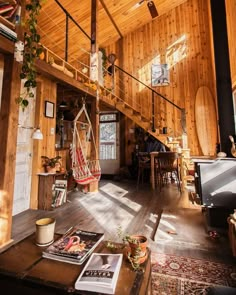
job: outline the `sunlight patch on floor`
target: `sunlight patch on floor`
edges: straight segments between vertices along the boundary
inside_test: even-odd
[[[162,218],[168,218],[173,219],[177,219],[178,217],[173,215],[173,214],[162,213]]]
[[[105,230],[109,232],[114,232],[114,230],[121,226],[123,230],[127,230],[126,229],[132,221],[136,214],[135,211],[128,210],[116,204],[118,202],[114,202],[110,199],[105,197],[100,193],[95,194],[97,195],[90,196],[84,195],[79,201],[84,208],[88,211]]]
[[[111,197],[116,199],[117,200],[121,203],[128,207],[136,212],[138,212],[141,208],[142,206],[137,203],[132,201],[124,196],[129,192],[127,191],[122,188],[111,183],[107,183],[107,184],[99,188],[99,190],[107,194]]]
[[[158,215],[156,214],[151,213],[149,217],[149,221],[150,221],[155,224],[157,221]]]

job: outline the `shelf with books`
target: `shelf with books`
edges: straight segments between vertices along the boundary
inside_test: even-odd
[[[0,23],[4,24],[6,26],[10,29],[14,31],[15,30],[15,26],[19,23],[20,19],[21,11],[21,5],[16,1],[9,1],[7,2],[1,2],[0,5]]]
[[[39,176],[38,193],[38,209],[48,210],[52,210],[66,203],[67,199],[67,181],[65,178],[66,174],[64,173],[39,173],[38,176]]]

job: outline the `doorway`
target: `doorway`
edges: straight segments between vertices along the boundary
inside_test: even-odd
[[[17,139],[16,160],[15,178],[14,185],[13,210],[13,216],[22,212],[30,208],[31,179],[32,171],[32,159],[33,147],[32,134],[34,130],[35,103],[36,90],[34,91],[34,97],[30,98],[30,103],[24,111],[20,108],[19,110],[18,131]],[[23,92],[23,83],[22,81],[21,92]]]
[[[99,133],[100,145],[99,150],[100,148],[100,161],[101,171],[103,175],[113,175],[118,174],[120,166],[120,151],[119,122],[119,114],[116,112],[101,112],[100,115]]]

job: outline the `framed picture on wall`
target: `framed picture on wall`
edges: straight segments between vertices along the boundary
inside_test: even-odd
[[[54,103],[49,101],[45,101],[45,117],[52,118],[54,118]]]
[[[169,85],[169,75],[168,64],[152,64],[151,82],[153,87],[158,86],[165,86]]]

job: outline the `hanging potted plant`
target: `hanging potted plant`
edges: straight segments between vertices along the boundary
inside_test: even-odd
[[[25,29],[24,45],[23,62],[21,70],[20,77],[23,80],[25,80],[24,85],[25,91],[17,98],[17,102],[21,106],[23,110],[27,107],[29,103],[28,98],[34,97],[34,93],[32,89],[36,87],[37,83],[36,80],[37,72],[35,68],[35,62],[37,58],[42,58],[43,53],[43,48],[40,43],[40,36],[37,32],[37,16],[39,15],[41,7],[40,0],[31,0],[27,2],[25,7],[27,16],[24,23]]]

